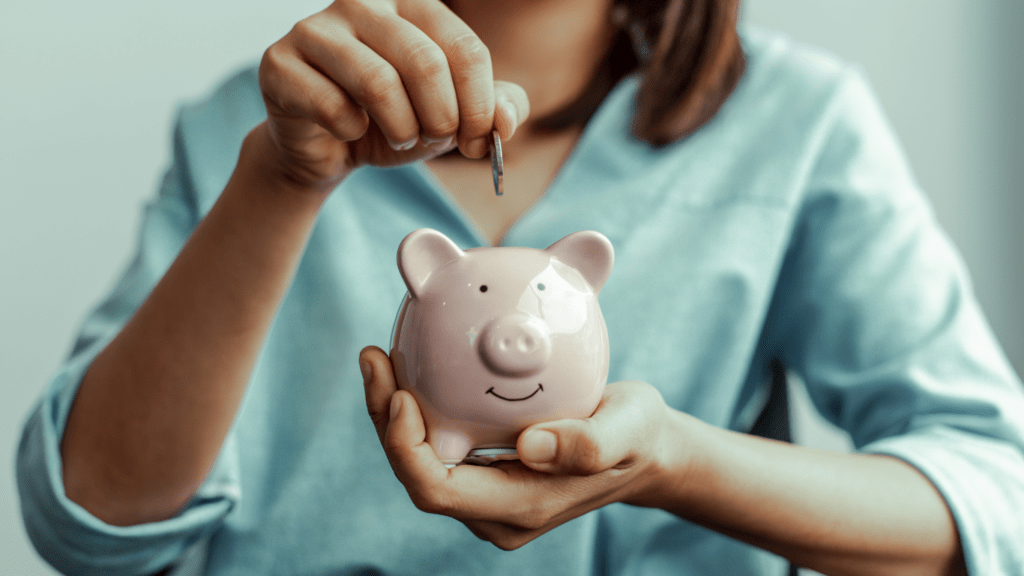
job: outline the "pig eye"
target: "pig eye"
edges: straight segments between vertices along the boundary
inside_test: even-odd
[[[487,285],[481,285],[479,289],[480,291],[480,292],[484,293],[487,292],[488,288]]]
[[[539,283],[537,286],[538,290],[542,291],[546,288],[544,284],[543,283]]]

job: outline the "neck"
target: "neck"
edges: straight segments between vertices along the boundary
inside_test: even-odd
[[[532,118],[539,118],[557,110],[574,100],[586,86],[603,58],[613,32],[609,16],[611,0],[451,0],[449,4],[454,12],[467,23],[487,46],[490,52],[495,78],[517,83],[525,89],[530,100]]]

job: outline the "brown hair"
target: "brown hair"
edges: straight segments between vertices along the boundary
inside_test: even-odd
[[[737,25],[740,0],[614,0],[613,19],[619,29],[603,62],[588,87],[575,102],[536,122],[540,129],[557,130],[585,123],[618,81],[634,71],[639,71],[640,79],[632,130],[635,137],[660,147],[692,134],[714,116],[736,86],[745,68],[745,60],[738,36]]]

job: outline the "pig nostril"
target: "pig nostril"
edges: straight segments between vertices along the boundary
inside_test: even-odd
[[[530,336],[525,336],[520,338],[518,344],[518,348],[520,352],[527,353],[533,351],[535,347],[535,340]]]
[[[498,318],[487,324],[482,332],[479,344],[481,357],[491,370],[500,374],[521,376],[536,373],[546,365],[551,353],[551,342],[545,327],[538,321],[519,314]]]

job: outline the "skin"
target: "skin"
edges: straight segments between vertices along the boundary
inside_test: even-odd
[[[209,471],[233,419],[269,325],[291,281],[322,204],[336,185],[362,165],[393,166],[422,159],[493,242],[543,193],[579,137],[578,129],[543,135],[528,122],[573,99],[585,85],[611,32],[608,0],[526,0],[503,3],[452,1],[450,9],[434,0],[341,0],[302,22],[264,54],[259,78],[269,117],[246,137],[231,181],[170,268],[123,329],[91,365],[75,399],[61,445],[65,491],[70,498],[109,524],[130,525],[170,518],[187,502]],[[661,508],[829,574],[965,574],[955,526],[942,498],[924,477],[902,461],[884,457],[825,453],[716,429],[666,406],[653,386],[639,382],[612,383],[593,418],[536,425],[519,438],[521,462],[447,470],[426,443],[422,419],[412,396],[396,390],[390,362],[382,350],[368,347],[360,354],[368,408],[392,467],[418,508],[460,519],[473,533],[504,549],[516,548],[567,521],[612,501]],[[488,191],[487,138],[494,127],[505,141],[506,188],[516,192],[497,202]],[[461,154],[436,157],[457,146]]]

